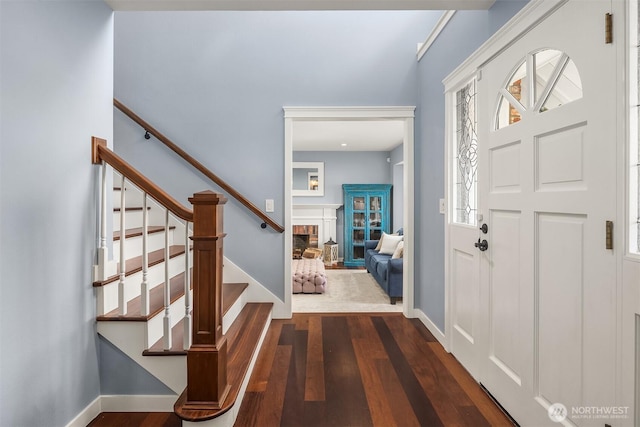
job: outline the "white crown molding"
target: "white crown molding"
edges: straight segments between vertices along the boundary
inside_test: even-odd
[[[531,0],[513,17],[451,73],[442,81],[445,87],[445,92],[456,88],[467,81],[478,69],[512,45],[569,0]]]
[[[358,106],[336,107],[298,107],[284,106],[284,118],[290,118],[303,119],[307,118],[314,119],[343,119],[366,118],[414,118],[415,114],[415,106],[400,106],[380,107]]]
[[[176,11],[221,10],[255,11],[298,10],[445,10],[449,9],[466,10],[488,10],[496,0],[351,0],[347,1],[343,0],[104,0],[115,11]]]
[[[417,53],[417,60],[420,61],[424,55],[435,41],[440,34],[444,29],[450,20],[456,12],[455,10],[447,10],[449,11],[444,11],[427,38],[421,45]]]

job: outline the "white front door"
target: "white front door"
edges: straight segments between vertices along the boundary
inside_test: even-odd
[[[614,250],[606,248],[606,222],[616,218],[616,117],[615,112],[616,48],[604,41],[604,17],[611,7],[610,1],[569,1],[481,69],[479,84],[479,213],[488,227],[488,249],[480,254],[480,342],[479,380],[521,425],[553,425],[552,417],[569,425],[605,425],[602,417],[586,414],[584,408],[606,408],[615,405],[616,293],[616,265]]]

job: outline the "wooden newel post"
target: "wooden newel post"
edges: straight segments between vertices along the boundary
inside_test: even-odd
[[[221,408],[230,388],[227,379],[227,342],[222,333],[222,279],[223,257],[223,206],[227,200],[223,195],[208,191],[197,193],[189,200],[193,206],[193,234],[191,238],[193,242],[193,323],[192,344],[187,354],[187,398],[185,409]]]

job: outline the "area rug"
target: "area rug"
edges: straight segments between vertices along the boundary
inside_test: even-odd
[[[327,282],[324,294],[292,294],[292,312],[402,312],[402,301],[398,301],[395,305],[390,304],[389,297],[380,287],[372,276],[364,270],[326,270]]]

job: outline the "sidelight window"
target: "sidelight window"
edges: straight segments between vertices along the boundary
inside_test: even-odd
[[[453,218],[454,222],[462,224],[476,225],[477,199],[477,141],[476,92],[476,83],[475,79],[456,92],[456,135],[454,151],[456,153],[453,166],[455,183],[455,188],[453,196],[453,204],[455,211]]]

